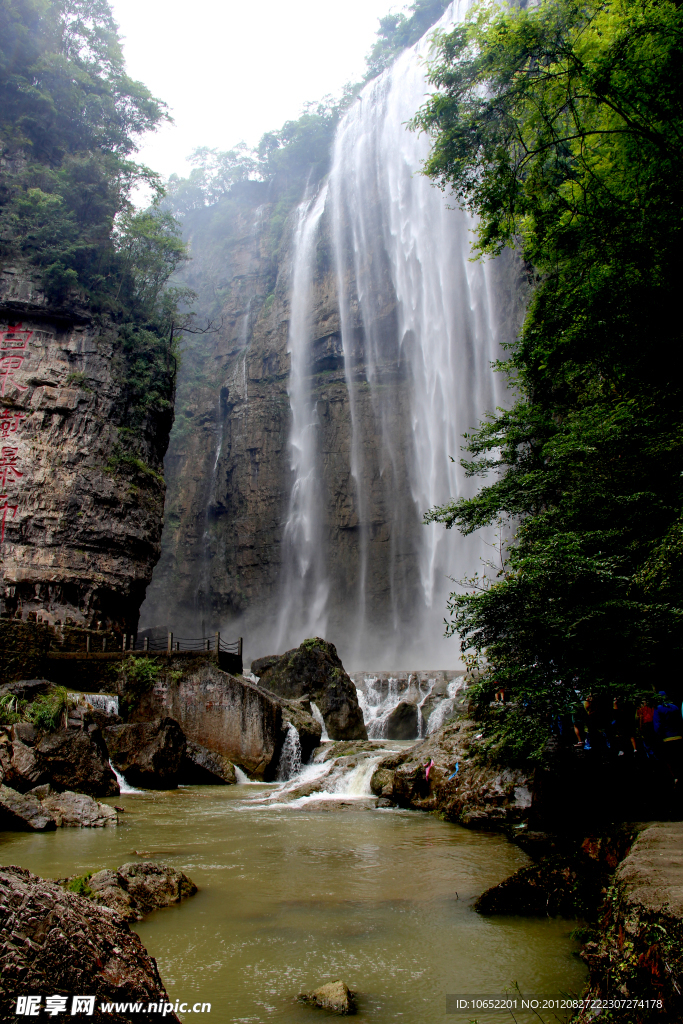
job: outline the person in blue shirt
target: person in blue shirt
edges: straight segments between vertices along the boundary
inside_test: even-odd
[[[658,691],[662,701],[655,709],[653,719],[654,734],[658,742],[659,750],[662,758],[673,778],[677,784],[683,768],[683,719],[678,706],[669,700],[666,691]]]

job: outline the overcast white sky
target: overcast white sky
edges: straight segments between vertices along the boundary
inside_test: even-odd
[[[305,101],[316,100],[329,93],[338,95],[346,81],[357,81],[364,73],[364,58],[373,43],[379,18],[392,9],[400,10],[409,0],[346,0],[334,3],[324,0],[191,0],[110,0],[123,40],[128,73],[146,84],[153,94],[167,102],[176,125],[163,127],[143,143],[138,159],[167,177],[171,172],[188,173],[186,158],[197,145],[226,149],[242,140],[254,145],[265,131],[279,128],[285,120],[298,117]]]

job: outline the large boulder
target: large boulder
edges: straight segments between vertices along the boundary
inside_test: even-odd
[[[119,790],[115,777],[110,767],[108,753],[100,731],[93,723],[81,729],[61,729],[54,732],[41,733],[30,723],[18,723],[12,727],[0,730],[0,780],[20,792],[26,792],[47,783],[56,791],[70,790],[98,797],[118,795]]]
[[[87,881],[94,901],[115,911],[128,921],[138,921],[153,910],[173,905],[198,892],[197,887],[184,873],[166,865],[159,865],[152,862],[129,862],[114,870],[106,869],[93,874]]]
[[[186,752],[186,737],[177,722],[173,718],[165,717],[150,722],[128,723],[105,728],[106,743],[112,762],[130,785],[153,789],[168,789],[177,787],[182,763]]]
[[[225,756],[191,740],[187,740],[185,755],[181,763],[180,774],[180,781],[186,784],[197,785],[228,785],[236,783],[236,773],[233,765]]]
[[[259,685],[289,700],[295,700],[306,696],[316,704],[322,715],[329,737],[336,740],[367,739],[367,734],[358,700],[355,686],[345,671],[334,645],[320,638],[313,638],[304,641],[298,648],[288,651],[281,656],[270,656],[252,661],[251,672],[259,677]]]
[[[71,1013],[73,996],[95,996],[94,1013],[87,1018],[99,1024],[115,1024],[140,1019],[139,1015],[127,1012],[101,1012],[101,1002],[169,1003],[155,961],[147,953],[139,938],[119,915],[83,897],[67,891],[55,882],[47,881],[19,867],[2,867],[0,871],[0,1019],[14,1020],[18,996],[42,994],[67,996],[68,1002],[64,1017]],[[179,1022],[171,1007],[163,1020]]]
[[[418,738],[418,716],[420,712],[416,704],[408,701],[401,701],[391,712],[388,717],[386,735],[389,740],[412,740]]]
[[[56,826],[55,820],[51,813],[45,809],[39,800],[31,794],[22,794],[11,788],[0,784],[0,830],[41,832],[54,830]]]
[[[61,791],[66,790],[83,793],[93,797],[104,797],[118,795],[119,789],[115,776],[109,764],[108,752],[101,731],[92,723],[85,729],[70,729],[42,734],[36,742],[34,748],[41,775],[39,782],[33,782],[29,789],[42,782],[48,782],[55,789]]]
[[[33,679],[29,680],[22,680],[4,684],[0,688],[0,699],[10,693],[23,701],[31,702],[38,696],[47,693],[54,688],[54,684],[47,680],[43,679]]]
[[[66,791],[62,793],[51,793],[42,799],[42,806],[54,819],[57,826],[72,827],[101,827],[118,824],[118,817],[115,809],[97,801],[84,794]]]

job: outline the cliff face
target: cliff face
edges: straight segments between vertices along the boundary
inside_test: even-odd
[[[244,633],[247,659],[286,648],[313,634],[293,622],[285,635],[280,626],[288,602],[287,577],[291,576],[285,537],[292,488],[290,338],[293,245],[298,213],[294,208],[282,226],[280,204],[264,184],[252,183],[216,207],[188,214],[184,226],[193,259],[182,279],[199,294],[198,307],[212,324],[211,332],[187,339],[179,372],[175,423],[165,464],[168,489],[161,557],[142,612],[143,625],[162,624],[191,636],[218,629]],[[366,641],[361,656],[373,647],[386,653],[398,634],[412,641],[416,636],[415,608],[423,606],[418,552],[424,509],[411,491],[410,459],[414,457],[414,410],[410,407],[408,335],[401,346],[398,303],[383,246],[364,252],[364,265],[355,267],[352,240],[342,255],[344,291],[354,297],[368,278],[372,292],[372,316],[364,318],[358,300],[350,299],[346,320],[347,354],[342,349],[339,285],[329,212],[326,208],[318,227],[309,297],[310,375],[306,383],[315,399],[318,490],[322,496],[320,544],[329,589],[325,635],[336,643],[344,660],[356,664],[360,590],[364,593],[362,627]],[[500,336],[511,333],[520,305],[511,295],[519,277],[509,262],[499,276],[508,311]],[[353,424],[362,443],[353,451]],[[433,618],[441,632],[442,604]],[[347,376],[354,382],[351,396]]]
[[[24,269],[5,267],[0,276],[0,527],[0,607],[3,616],[54,623],[69,622],[130,632],[136,630],[139,608],[159,555],[165,487],[161,469],[172,421],[173,366],[167,366],[165,408],[139,412],[138,357],[133,334],[126,341],[117,325],[102,318],[95,320],[78,297],[56,309],[50,305]],[[134,455],[124,441],[134,419],[137,424]]]
[[[165,466],[169,486],[161,558],[142,613],[146,623],[188,624],[184,628],[209,630],[232,619],[256,645],[251,654],[273,648],[272,630],[282,602],[283,538],[293,477],[288,442],[291,423],[288,340],[292,270],[293,212],[282,230],[283,241],[277,248],[277,203],[265,201],[255,188],[249,199],[230,205],[230,222],[222,222],[220,238],[207,229],[209,210],[186,223],[193,260],[183,280],[199,293],[201,306],[218,329],[186,343],[179,374],[176,418]],[[351,415],[341,339],[339,309],[328,222],[323,220],[317,249],[312,296],[312,378],[320,435],[325,550],[335,589],[332,612],[334,636],[344,632],[345,609],[355,613],[354,595],[358,586],[359,513],[351,471]],[[403,509],[387,508],[382,480],[376,418],[369,389],[363,387],[363,331],[359,324],[355,374],[361,382],[354,409],[366,439],[361,468],[371,500],[363,515],[371,525],[368,605],[386,614],[389,604],[388,543],[403,543],[395,528],[412,505],[404,465],[407,430],[411,428],[395,358],[388,359],[384,374],[397,450],[396,474],[404,480]],[[395,337],[395,299],[378,308],[377,323]],[[407,583],[415,569],[406,566]]]

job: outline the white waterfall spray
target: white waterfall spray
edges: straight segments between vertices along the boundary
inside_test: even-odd
[[[277,777],[278,781],[286,781],[291,779],[298,775],[302,767],[302,751],[300,741],[299,734],[296,728],[292,723],[288,723],[287,732],[280,756],[277,772]]]
[[[311,293],[318,224],[325,208],[327,189],[325,185],[316,197],[306,199],[299,206],[293,251],[292,294],[288,349],[291,360],[289,391],[292,421],[289,441],[293,479],[288,515],[283,538],[285,577],[287,581],[286,599],[282,602],[278,634],[278,650],[294,636],[303,639],[303,635],[325,635],[329,582],[323,549],[322,520],[323,505],[318,468],[318,420],[315,403],[310,387],[311,361]]]
[[[284,538],[284,583],[278,637],[280,649],[300,642],[305,635],[324,635],[327,626],[349,664],[374,661],[396,668],[408,661],[435,668],[458,659],[456,645],[443,639],[443,608],[453,580],[474,575],[487,551],[488,534],[467,538],[437,526],[423,527],[422,516],[430,508],[475,491],[459,464],[462,436],[505,400],[504,384],[491,365],[501,352],[500,263],[470,262],[473,222],[465,212],[449,208],[448,199],[419,172],[429,152],[429,139],[405,128],[429,93],[423,61],[433,29],[361,92],[338,126],[328,184],[301,204],[295,236],[290,333],[291,371],[289,389],[292,417],[290,444],[294,480]],[[343,498],[354,505],[344,546],[346,560],[333,577],[324,526],[326,511],[333,522],[336,495],[322,492],[323,467],[319,443],[320,426],[311,389],[311,299],[318,231],[323,213],[329,223],[334,256],[351,436],[348,457],[353,493]],[[447,27],[464,13],[466,0],[451,7],[438,26]]]

